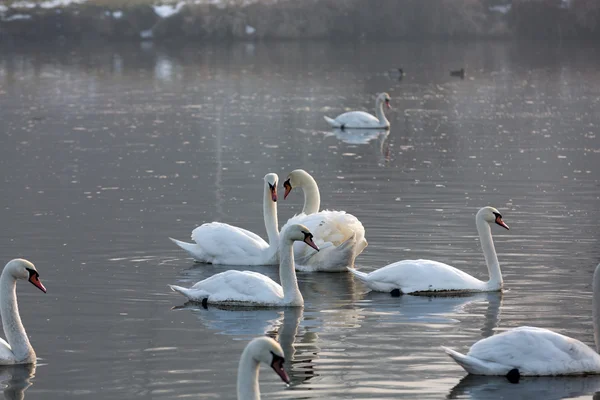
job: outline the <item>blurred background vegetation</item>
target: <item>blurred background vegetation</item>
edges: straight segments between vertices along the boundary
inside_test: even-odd
[[[301,39],[374,39],[378,40],[407,39],[491,38],[502,39],[514,38],[558,40],[600,38],[600,0],[188,0],[182,1],[132,0],[43,0],[19,1],[0,1],[0,38],[42,39],[65,38],[92,38],[114,40],[152,38],[156,40],[178,39],[211,40]]]

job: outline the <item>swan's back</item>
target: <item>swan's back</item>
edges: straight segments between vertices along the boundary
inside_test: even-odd
[[[253,304],[276,305],[280,303],[283,299],[283,291],[281,286],[270,278],[262,274],[252,271],[248,271],[228,270],[210,277],[197,283],[190,288],[183,291],[178,289],[178,287],[171,287],[175,290],[183,294],[191,300],[197,301],[201,301],[206,298],[208,303],[223,303],[227,304],[248,303]]]
[[[482,361],[504,365],[511,369],[516,367],[521,375],[563,375],[589,373],[600,373],[600,355],[588,346],[578,340],[565,336],[547,329],[526,326],[522,326],[479,341],[473,345],[467,355]]]
[[[419,260],[404,260],[393,263],[368,274],[368,280],[382,283],[383,284],[389,284],[391,290],[398,288],[404,293],[438,291],[485,290],[486,283],[458,269],[443,263],[431,260],[417,259]]]
[[[338,126],[342,127],[353,128],[351,127],[360,128],[370,127],[374,128],[382,126],[378,118],[366,112],[362,111],[351,111],[342,114],[336,117],[335,120],[339,125]]]
[[[202,250],[202,261],[217,264],[242,265],[254,264],[254,258],[258,258],[262,256],[264,251],[268,250],[269,244],[259,236],[247,230],[224,223],[214,222],[206,223],[194,229],[192,233],[192,238]]]

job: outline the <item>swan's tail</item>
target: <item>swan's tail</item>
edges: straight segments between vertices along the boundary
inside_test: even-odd
[[[321,247],[321,250],[303,258],[296,260],[298,270],[322,271],[337,272],[344,271],[347,267],[352,268],[354,264],[356,241],[356,236],[355,232],[352,236],[338,246]]]
[[[446,347],[442,346],[442,348],[446,353],[448,355],[468,373],[476,375],[505,375],[510,368],[505,367],[495,363],[487,362],[478,359],[458,352]]]
[[[170,240],[178,246],[187,252],[194,258],[197,260],[200,260],[197,253],[198,253],[198,246],[197,244],[189,243],[177,240],[178,239],[171,238],[169,237]]]
[[[190,300],[197,300],[195,296],[193,294],[191,289],[190,289],[175,285],[169,285],[171,284],[168,285],[172,291],[177,292],[181,294]]]
[[[329,125],[335,128],[339,128],[343,126],[338,122],[330,117],[324,116],[324,118]]]
[[[368,286],[369,280],[368,274],[364,272],[359,271],[353,268],[348,267],[347,269],[357,278],[362,282]]]

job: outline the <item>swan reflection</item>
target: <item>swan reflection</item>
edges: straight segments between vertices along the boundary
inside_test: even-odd
[[[402,322],[445,323],[459,322],[451,316],[467,312],[465,308],[484,302],[488,303],[485,313],[485,320],[482,329],[482,337],[487,337],[492,335],[499,322],[502,302],[502,292],[493,292],[436,297],[426,296],[412,296],[406,295],[395,298],[383,293],[369,292],[368,300],[360,303],[365,311],[379,318],[387,320],[393,319]]]
[[[35,375],[36,368],[35,364],[21,364],[19,365],[14,365],[0,366],[0,381],[4,388],[3,392],[5,400],[21,400],[25,398],[25,392],[32,384],[32,379]]]
[[[390,134],[390,130],[380,129],[338,129],[336,128],[326,133],[326,137],[335,137],[341,142],[352,145],[366,145],[370,144],[374,151],[379,165],[383,165],[390,161],[390,149],[388,145],[386,145],[386,141]]]
[[[524,377],[516,384],[511,383],[504,377],[486,376],[466,375],[449,393],[446,399],[468,399],[479,400],[504,398],[514,400],[522,400],[539,399],[550,400],[591,394],[600,391],[600,376],[594,375],[579,377],[572,376],[554,377]],[[596,393],[594,399],[599,398]]]
[[[239,337],[240,339],[245,340],[262,335],[270,336],[279,342],[290,365],[288,372],[291,380],[291,386],[296,385],[308,380],[315,376],[313,360],[317,358],[320,348],[315,344],[318,338],[317,334],[304,327],[300,330],[300,325],[304,318],[303,307],[287,307],[283,310],[271,308],[259,309],[255,308],[208,305],[204,307],[196,302],[188,302],[172,309],[177,310],[188,310],[193,312],[199,319],[204,326],[221,334]]]

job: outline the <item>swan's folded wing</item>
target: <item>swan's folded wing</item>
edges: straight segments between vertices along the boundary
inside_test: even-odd
[[[359,127],[362,126],[379,126],[379,120],[374,116],[366,112],[362,111],[352,111],[350,112],[344,113],[335,118],[335,120],[343,125],[346,125],[350,127],[355,126]]]
[[[416,260],[404,260],[393,263],[374,271],[369,274],[369,279],[375,281],[384,283],[395,284],[407,293],[418,291],[455,290],[464,289],[466,285],[472,286],[482,284],[479,280],[466,273],[451,266],[437,261],[420,259]]]
[[[474,344],[467,355],[482,360],[489,361],[508,366],[512,368],[518,368],[521,375],[550,375],[575,374],[585,372],[595,372],[600,370],[600,355],[583,343],[577,340],[546,329],[522,326],[482,340]]]
[[[314,241],[320,248],[333,245],[338,246],[355,235],[359,251],[354,255],[358,255],[366,246],[366,241],[364,237],[365,232],[362,223],[354,216],[343,211],[322,211],[320,212],[308,215],[302,213],[290,218],[286,224],[281,230],[282,234],[288,226],[295,224],[303,224],[310,230],[314,237]],[[315,252],[316,251],[302,243],[296,242],[294,245],[294,253],[296,257],[304,256]]]
[[[253,255],[258,251],[269,248],[269,244],[259,236],[247,230],[227,224],[216,222],[203,224],[192,231],[192,238],[202,249],[206,253],[207,257],[214,257],[237,260],[243,265],[243,258],[249,255]]]
[[[16,362],[16,359],[14,354],[12,351],[11,347],[4,339],[0,338],[0,365],[5,364],[12,364]]]
[[[283,291],[280,285],[265,275],[251,271],[228,270],[210,277],[194,285],[192,289],[204,291],[210,293],[209,298],[211,301],[222,302],[232,301],[264,303],[268,303],[279,298],[283,298]]]

